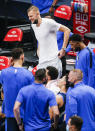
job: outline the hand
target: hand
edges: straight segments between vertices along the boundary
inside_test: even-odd
[[[19,124],[19,131],[24,131],[24,129],[23,122],[20,126]]]
[[[51,125],[51,129],[55,129],[56,130],[57,129],[57,125],[53,123]]]
[[[59,51],[58,57],[61,58],[64,56],[65,56],[65,51],[66,50],[62,49]]]

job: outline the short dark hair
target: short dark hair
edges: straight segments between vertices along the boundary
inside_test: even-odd
[[[23,49],[21,48],[14,48],[12,51],[12,55],[11,55],[14,60],[19,59],[22,54],[24,54]]]
[[[83,40],[81,36],[82,35],[77,34],[73,34],[69,39],[69,41],[82,42],[83,42]]]
[[[46,69],[48,70],[48,74],[51,78],[51,80],[54,80],[58,78],[58,71],[55,67],[51,66],[48,66]]]
[[[77,131],[81,131],[82,125],[83,125],[83,121],[81,117],[77,116],[73,116],[69,118],[71,119],[70,123],[71,125],[75,125],[75,126],[77,129]]]
[[[35,80],[42,81],[46,76],[46,71],[43,67],[42,69],[38,69],[35,74]]]

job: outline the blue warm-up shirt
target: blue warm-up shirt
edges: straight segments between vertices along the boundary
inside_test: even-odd
[[[93,50],[91,50],[92,52],[92,68],[90,68],[88,75],[88,85],[94,88],[95,90],[95,52],[94,54]]]
[[[3,90],[4,94],[4,112],[7,118],[8,117],[14,117],[13,109],[16,98],[18,93],[21,88],[27,85],[32,84],[32,83],[34,80],[34,78],[31,72],[27,70],[22,67],[14,68],[16,67],[8,67],[10,68],[3,69],[0,75],[0,82],[2,85]],[[21,107],[21,117],[23,117],[23,111]]]
[[[48,13],[53,1],[54,0],[39,0],[41,1],[37,0],[31,0],[31,3],[39,8],[41,14]]]
[[[92,56],[90,57],[90,53],[88,49],[87,50],[88,47],[85,48],[81,50],[81,51],[77,53],[76,59],[75,68],[78,69],[82,70],[83,74],[83,82],[87,85],[91,86],[91,87],[95,88],[95,55],[92,50],[90,50],[92,54]],[[92,68],[90,68],[90,61],[92,64]],[[92,60],[91,62],[91,58],[92,57]]]
[[[18,101],[22,104],[24,104],[24,121],[25,131],[47,131],[46,129],[48,128],[48,131],[49,131],[51,126],[51,123],[49,115],[49,107],[57,105],[56,100],[54,93],[44,87],[43,84],[34,83],[31,85],[21,89],[17,97],[16,101]]]
[[[69,88],[67,92],[66,99],[66,106],[65,110],[66,114],[66,122],[68,122],[69,118],[74,115],[76,115],[80,116],[83,120],[83,126],[81,131],[95,131],[95,90],[91,87],[90,87],[86,85],[82,83],[84,82],[80,82],[78,83],[73,87],[75,88]]]
[[[83,82],[86,84],[88,84],[88,77],[90,69],[90,54],[87,48],[87,47],[81,50],[81,51],[77,53],[75,67],[76,69],[80,69],[83,73]]]

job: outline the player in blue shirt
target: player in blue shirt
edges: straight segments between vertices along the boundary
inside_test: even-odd
[[[32,85],[28,86],[25,87],[21,89],[17,97],[16,102],[14,108],[14,112],[17,122],[19,126],[20,131],[21,130],[23,129],[23,125],[24,123],[24,127],[25,131],[50,131],[51,125],[51,123],[49,113],[49,107],[52,108],[54,116],[54,127],[56,128],[58,121],[59,112],[58,109],[55,96],[54,93],[44,87],[46,86],[42,85],[46,78],[46,73],[45,69],[40,69],[36,71],[35,76],[35,81]],[[19,109],[22,104],[24,105],[24,119],[22,124],[19,111]]]
[[[69,87],[68,92],[67,90],[66,101],[66,106],[65,110],[66,116],[66,123],[67,123],[70,117],[74,115],[76,115],[80,116],[83,120],[83,124],[82,129],[81,131],[94,131],[95,129],[95,91],[92,87],[85,85],[82,81],[83,74],[82,74],[81,70],[77,69],[72,69],[74,70],[71,70],[68,76],[68,81],[74,84],[74,86],[73,87]]]
[[[78,69],[80,69],[83,73],[83,80],[84,84],[88,85],[94,88],[95,86],[95,55],[83,42],[82,37],[78,34],[74,34],[70,37],[69,42],[70,44],[72,49],[78,52],[76,58],[75,68]]]
[[[32,74],[32,73],[22,67],[22,65],[24,61],[24,54],[22,49],[20,48],[15,48],[12,52],[12,66],[8,67],[10,68],[3,69],[0,75],[0,82],[2,85],[3,90],[4,94],[4,102],[5,106],[3,107],[6,109],[4,109],[6,117],[7,125],[7,129],[5,130],[10,131],[16,131],[18,128],[16,121],[14,117],[13,109],[16,98],[18,93],[21,88],[27,85],[32,84],[33,80],[34,82],[34,78]],[[23,111],[21,107],[21,118],[23,118]]]

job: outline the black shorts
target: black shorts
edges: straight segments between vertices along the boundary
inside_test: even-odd
[[[7,124],[6,122],[7,126],[6,124],[7,128],[7,131],[19,131],[19,127],[18,126],[15,118],[6,118]]]

